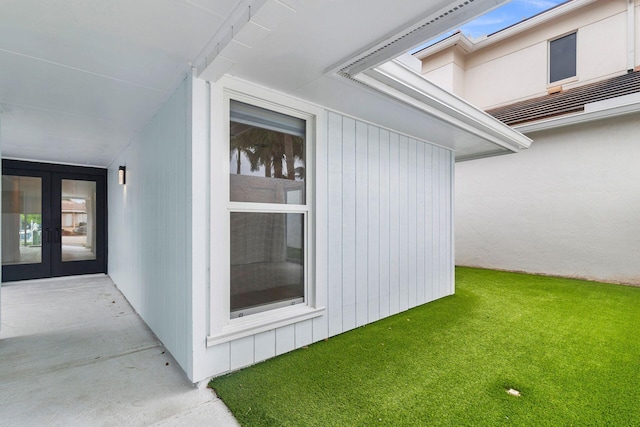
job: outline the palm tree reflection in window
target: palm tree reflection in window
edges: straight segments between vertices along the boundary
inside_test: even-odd
[[[305,165],[304,138],[296,135],[237,122],[230,121],[230,172],[232,176],[231,183],[231,201],[238,201],[264,203],[286,203],[285,193],[294,189],[304,191]],[[270,178],[267,182],[264,178]]]

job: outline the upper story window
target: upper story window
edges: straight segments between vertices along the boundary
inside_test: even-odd
[[[575,32],[549,42],[549,83],[552,83],[576,76],[576,67],[577,58],[576,51],[576,39],[577,34]]]

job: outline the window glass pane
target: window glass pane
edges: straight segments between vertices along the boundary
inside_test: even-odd
[[[62,238],[61,254],[62,262],[93,260],[97,259],[95,250],[96,244],[96,182],[92,181],[70,180],[62,180],[61,221]]]
[[[31,177],[2,175],[2,265],[42,263],[42,179],[38,177]]]
[[[231,276],[230,297],[231,317],[236,317],[282,306],[304,302],[304,213],[265,213],[231,212]]]
[[[571,77],[576,76],[576,33],[574,33],[550,42],[550,83]]]
[[[296,204],[305,204],[305,140],[306,124],[305,120],[231,100],[230,123],[230,200],[237,202]],[[290,197],[294,192],[296,197]]]

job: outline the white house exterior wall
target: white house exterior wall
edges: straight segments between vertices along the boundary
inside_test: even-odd
[[[326,237],[329,250],[327,260],[328,310],[328,334],[332,336],[453,293],[452,226],[452,152],[399,134],[334,113],[328,113],[328,233]]]
[[[637,136],[640,131],[640,115],[622,117],[529,134],[535,141],[529,149],[517,155],[491,158],[457,164],[456,170],[456,264],[636,284],[640,284],[640,258],[637,251],[640,246],[640,198],[638,194],[640,147]]]
[[[454,293],[452,220],[453,152],[334,112],[328,112],[321,140],[317,141],[316,185],[318,232],[316,236],[316,278],[326,283],[325,312],[322,316],[265,331],[209,347],[206,343],[209,321],[208,258],[215,255],[207,236],[208,228],[219,230],[215,207],[208,208],[209,191],[220,191],[215,182],[206,185],[212,167],[229,157],[211,157],[214,165],[209,165],[209,125],[214,133],[221,126],[219,110],[211,109],[211,124],[207,118],[209,90],[213,91],[212,99],[224,95],[220,89],[188,75],[140,134],[109,168],[109,273],[118,287],[194,382],[250,365],[450,294]],[[116,182],[119,165],[127,166],[127,184],[123,187]]]
[[[191,125],[191,78],[186,76],[176,90],[127,149],[123,151],[109,168],[108,174],[109,232],[109,275],[131,304],[188,374],[192,368],[191,251]],[[127,177],[125,186],[118,184],[118,165],[126,165]]]
[[[317,141],[316,188],[318,221],[326,220],[315,240],[320,251],[316,258],[317,279],[326,281],[326,311],[322,316],[255,334],[207,348],[196,347],[195,381],[241,368],[310,344],[450,294],[454,293],[452,218],[453,152],[334,112],[327,112],[326,140]]]

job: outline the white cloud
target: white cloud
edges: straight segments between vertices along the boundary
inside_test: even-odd
[[[474,20],[463,26],[464,27],[470,27],[491,26],[501,24],[508,20],[504,16],[502,17],[481,17]]]
[[[541,0],[518,0],[518,3],[520,3],[524,5],[530,6],[540,10],[545,10],[553,7],[562,2],[563,1]]]

